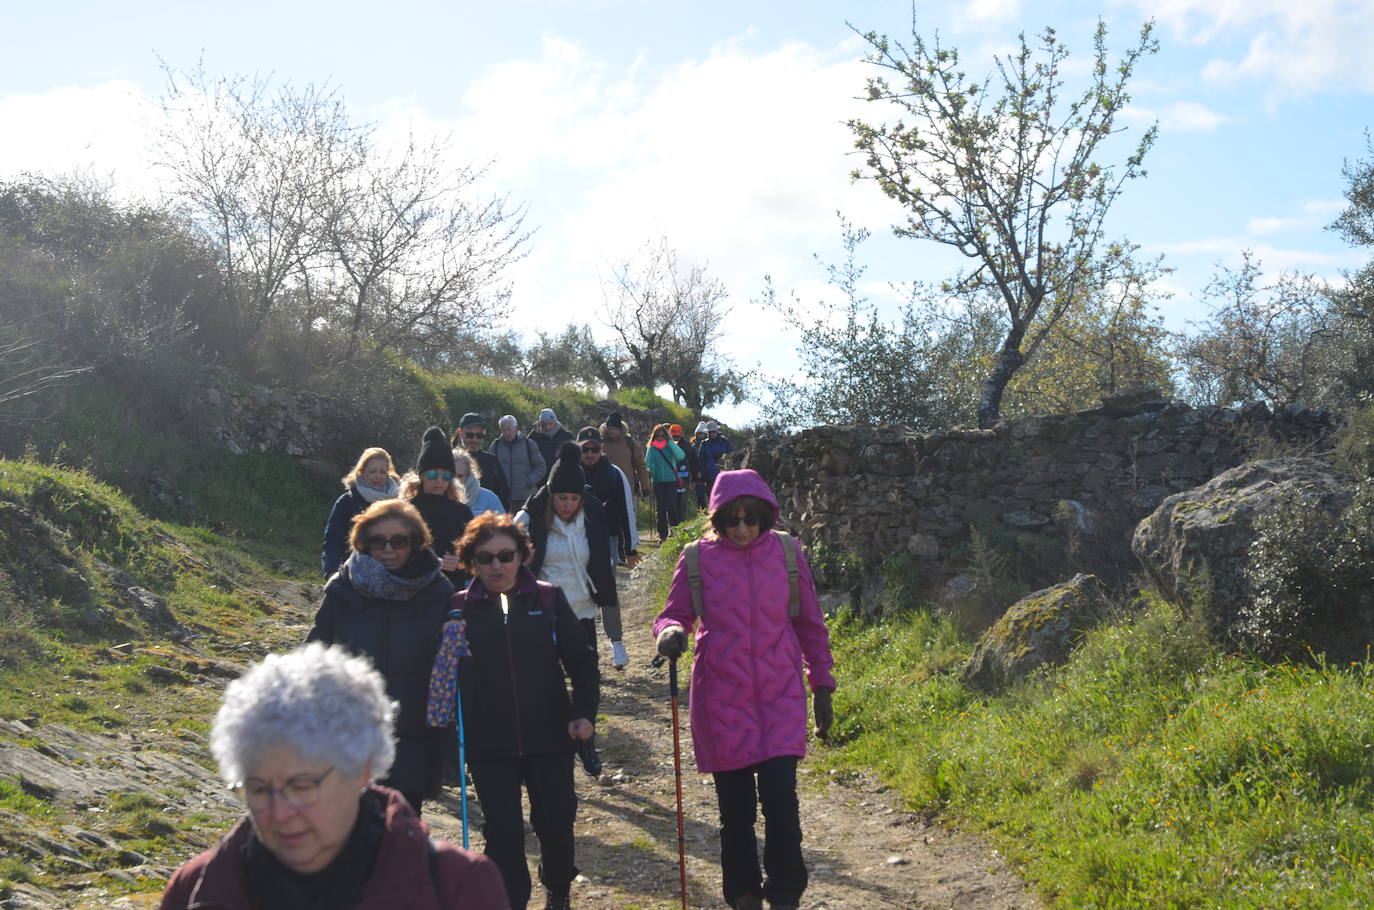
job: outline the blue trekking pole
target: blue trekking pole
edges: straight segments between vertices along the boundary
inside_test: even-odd
[[[460,690],[455,690],[456,718],[457,723],[456,727],[458,746],[461,804],[462,844],[464,849],[469,849],[469,827],[467,789],[466,784],[465,739]]]

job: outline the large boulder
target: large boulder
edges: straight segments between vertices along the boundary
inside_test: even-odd
[[[1200,609],[1212,638],[1219,641],[1229,639],[1240,610],[1254,598],[1246,576],[1257,520],[1299,498],[1307,507],[1335,517],[1351,502],[1355,483],[1317,458],[1294,457],[1252,462],[1230,469],[1200,486],[1168,497],[1135,530],[1131,548],[1159,592],[1172,602]]]
[[[986,691],[994,691],[1026,676],[1040,666],[1062,663],[1083,633],[1100,619],[1107,604],[1105,588],[1095,576],[1080,574],[1070,580],[1032,594],[1012,605],[980,639],[964,669],[962,678],[966,685]]]

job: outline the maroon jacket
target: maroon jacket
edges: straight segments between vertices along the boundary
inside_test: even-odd
[[[373,871],[356,910],[510,910],[498,868],[487,857],[436,840],[439,877],[444,893],[441,903],[437,901],[429,864],[428,829],[398,792],[387,788],[373,787],[386,797],[386,830]],[[251,822],[245,817],[216,845],[180,867],[169,880],[159,910],[255,910],[248,893],[242,849],[251,832]]]

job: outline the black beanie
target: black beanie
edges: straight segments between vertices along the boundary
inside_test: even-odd
[[[550,493],[585,493],[585,477],[580,463],[581,449],[576,442],[565,440],[560,446],[557,457],[549,476],[548,485]]]
[[[605,424],[611,427],[615,427],[624,430],[624,424],[622,416],[619,412],[611,412],[606,419]]]
[[[451,446],[447,440],[444,431],[435,425],[425,432],[416,466],[416,473],[422,473],[427,470],[441,470],[456,474],[456,467]]]

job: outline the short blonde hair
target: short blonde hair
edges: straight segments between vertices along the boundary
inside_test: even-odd
[[[370,447],[363,451],[352,470],[341,479],[344,486],[351,489],[361,477],[368,463],[377,458],[381,458],[385,460],[390,478],[396,482],[400,479],[396,473],[393,461],[386,449],[379,447]]]

